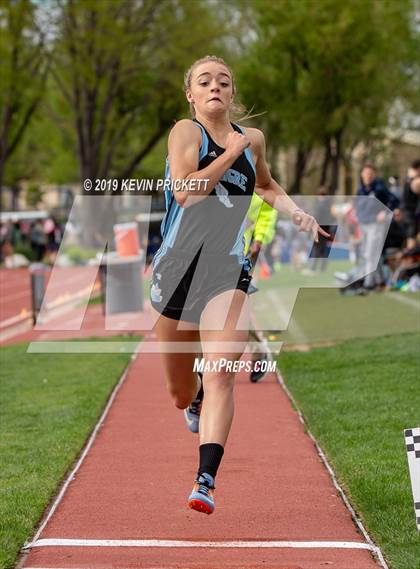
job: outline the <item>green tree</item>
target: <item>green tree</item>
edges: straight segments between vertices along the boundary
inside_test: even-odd
[[[43,96],[48,68],[48,59],[45,47],[45,35],[36,21],[36,4],[28,0],[19,0],[11,2],[6,0],[0,0],[0,75],[3,83],[0,92],[0,200],[6,165],[21,143],[30,123],[31,119]]]
[[[27,205],[32,208],[34,207],[36,208],[42,201],[43,196],[43,192],[38,185],[32,184],[27,187],[25,194],[25,200]]]
[[[58,2],[57,36],[53,53],[52,75],[60,91],[61,103],[70,111],[71,123],[65,127],[74,132],[80,180],[103,178],[128,178],[141,171],[142,163],[175,120],[183,114],[185,106],[181,85],[183,72],[190,64],[195,54],[202,55],[202,50],[211,47],[220,34],[210,10],[203,0],[164,0],[158,3],[154,0],[102,2],[91,0],[69,0]],[[101,202],[100,228],[87,224],[86,239],[91,240],[93,234],[113,221],[116,200],[104,198]],[[196,24],[200,15],[206,22],[206,38]],[[94,217],[87,210],[85,218]]]
[[[413,78],[410,72],[412,45],[416,31],[411,24],[415,7],[410,0],[396,2],[384,0],[350,0],[344,3],[339,0],[282,0],[276,3],[269,0],[253,0],[252,5],[255,17],[255,40],[251,43],[241,70],[241,84],[248,105],[255,104],[257,110],[268,110],[262,121],[276,147],[296,147],[295,178],[290,191],[298,192],[312,148],[321,146],[325,149],[319,184],[326,184],[332,193],[337,190],[339,163],[346,160],[346,149],[378,135],[380,129],[388,124],[388,112],[398,96],[404,96],[404,90],[410,91]]]

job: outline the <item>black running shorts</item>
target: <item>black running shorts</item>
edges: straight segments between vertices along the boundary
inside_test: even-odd
[[[184,251],[172,249],[161,258],[154,268],[150,292],[152,306],[163,315],[173,319],[199,323],[201,314],[209,301],[219,294],[228,290],[241,290],[246,293],[251,281],[251,277],[245,268],[239,266],[236,256],[214,256],[203,254],[196,277],[194,278],[200,255],[200,251],[193,258]]]

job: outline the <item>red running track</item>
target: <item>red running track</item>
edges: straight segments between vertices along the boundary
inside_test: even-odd
[[[22,268],[18,269],[0,269],[0,327],[7,325],[8,321],[16,318],[23,314],[30,315],[32,310],[31,293],[30,274],[27,268]],[[62,298],[63,302],[70,297],[87,289],[92,285],[92,274],[98,270],[96,267],[76,267],[62,268],[58,267],[54,269],[55,276],[53,282],[48,286],[52,273],[50,269],[46,269],[45,276],[46,291],[48,303],[54,303],[58,301]]]
[[[22,310],[31,311],[31,302],[30,279],[28,269],[23,268],[19,269],[0,269],[0,323],[12,317],[20,314]]]
[[[140,353],[130,366],[129,371],[92,446],[54,513],[38,539],[131,540],[238,541],[339,541],[363,543],[365,539],[357,531],[348,511],[339,497],[312,443],[273,374],[259,384],[251,384],[243,374],[238,376],[235,390],[236,414],[217,481],[215,513],[209,516],[187,509],[186,502],[196,470],[198,438],[186,429],[181,411],[173,406],[164,388],[163,373],[158,354]],[[298,549],[250,548],[99,547],[56,546],[33,547],[21,566],[25,568],[141,569],[312,569],[321,568],[344,569],[377,569],[378,565],[368,550],[319,548]]]

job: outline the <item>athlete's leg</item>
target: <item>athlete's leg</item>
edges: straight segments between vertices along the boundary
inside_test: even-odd
[[[224,451],[224,446],[227,440],[233,417],[234,409],[233,390],[235,373],[227,368],[222,368],[215,371],[204,371],[203,384],[205,394],[201,411],[200,426],[199,466],[193,489],[189,497],[188,504],[190,508],[209,514],[214,511],[214,482]],[[237,290],[230,290],[215,297],[207,304],[202,314],[200,322],[200,332],[203,354],[206,362],[218,362],[223,358],[232,365],[241,357],[248,340],[248,328],[249,324],[247,295],[243,291]],[[235,342],[234,352],[226,348],[230,342]]]
[[[249,309],[247,295],[241,290],[230,290],[219,295],[210,300],[202,314],[200,325],[200,335],[203,353],[206,362],[218,362],[223,358],[232,363],[239,360],[248,342],[249,326]],[[201,412],[200,429],[200,444],[212,442],[224,446],[226,442],[232,422],[234,410],[233,390],[235,373],[227,367],[216,371],[205,372],[203,381],[205,396]],[[230,342],[235,342],[234,352],[225,349]],[[223,325],[221,330],[214,329],[219,324]]]
[[[172,397],[176,406],[181,409],[185,409],[196,397],[200,385],[197,378],[197,374],[193,372],[194,360],[196,354],[193,348],[191,352],[184,353],[184,352],[175,353],[165,349],[165,344],[162,345],[161,356],[165,371],[165,376],[168,390]],[[197,345],[200,341],[200,337],[198,325],[194,329],[186,330],[177,330],[180,321],[160,315],[155,324],[155,330],[160,342],[167,342],[169,348],[173,342],[183,342],[188,349],[188,343]],[[194,328],[191,324],[190,328]]]

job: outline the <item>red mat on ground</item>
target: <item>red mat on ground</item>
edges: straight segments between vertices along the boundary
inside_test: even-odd
[[[188,509],[186,503],[197,467],[198,437],[187,430],[182,413],[173,406],[164,386],[163,372],[158,355],[141,353],[134,362],[92,447],[55,513],[39,538],[72,539],[235,541],[341,541],[364,542],[364,538],[357,532],[349,513],[338,496],[326,471],[283,391],[272,374],[260,384],[251,384],[245,375],[238,375],[235,391],[236,404],[235,419],[217,480],[215,514],[207,516]],[[262,548],[240,549],[125,547],[55,547],[34,547],[24,562],[24,567],[106,569],[110,568],[211,569],[243,569],[247,568],[306,569],[329,567],[336,569],[373,569],[378,567],[369,551],[352,549],[270,549]]]

